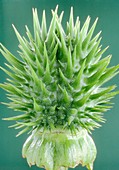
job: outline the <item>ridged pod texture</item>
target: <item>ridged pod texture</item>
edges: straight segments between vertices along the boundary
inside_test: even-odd
[[[36,131],[34,130],[32,134],[26,141],[23,147],[22,154],[24,155],[22,156],[27,158],[27,161],[30,166],[35,164],[39,167],[43,167],[48,170],[57,170],[64,169],[64,170],[68,167],[75,168],[78,164],[82,164],[82,166],[86,166],[91,170],[92,170],[93,166],[93,162],[95,158],[96,154],[96,149],[93,141],[91,137],[88,135],[87,130],[81,130],[76,132],[78,133],[74,134],[73,134],[69,131],[61,131],[58,129],[51,133],[50,131],[46,131],[43,135],[42,131]]]
[[[105,87],[104,84],[119,73],[119,65],[110,67],[108,67],[111,57],[110,55],[106,57],[101,58],[106,49],[102,49],[100,44],[101,38],[99,38],[101,32],[94,36],[93,35],[96,26],[97,18],[91,27],[89,26],[90,22],[90,18],[89,15],[81,29],[80,24],[79,17],[77,17],[75,23],[73,17],[73,8],[71,8],[70,16],[66,26],[66,30],[63,29],[62,22],[63,12],[58,16],[57,12],[58,8],[56,7],[55,11],[52,11],[52,19],[49,28],[47,29],[45,10],[43,12],[41,25],[38,18],[37,10],[33,8],[33,22],[34,34],[33,36],[26,25],[26,30],[27,38],[21,36],[14,26],[13,27],[19,42],[19,58],[16,57],[1,44],[1,52],[8,62],[6,65],[7,68],[1,68],[9,77],[6,83],[0,85],[0,87],[8,92],[8,98],[12,101],[6,104],[14,110],[23,112],[23,114],[10,118],[6,118],[6,120],[15,120],[16,124],[12,126],[17,129],[22,128],[22,130],[17,134],[19,135],[27,131],[33,131],[32,135],[29,137],[24,146],[26,150],[23,154],[27,159],[29,164],[34,164],[34,160],[38,167],[44,167],[48,170],[53,169],[54,165],[60,167],[60,166],[73,167],[80,163],[90,169],[96,155],[95,146],[87,132],[101,125],[97,122],[103,122],[104,120],[102,114],[110,108],[110,99],[119,93],[118,91],[113,91],[116,86],[114,85]],[[73,148],[73,146],[77,148],[76,154],[80,157],[74,161],[71,148],[71,154],[69,147]],[[58,160],[59,155],[57,151],[61,147],[62,158],[66,157],[66,162]],[[47,147],[49,147],[49,153],[51,153],[48,158],[43,154],[47,154]],[[87,143],[87,138],[92,143],[89,150]],[[77,134],[79,130],[80,137],[74,137],[70,134]],[[63,133],[54,134],[55,130],[63,131]],[[40,147],[39,144],[40,140],[45,141]],[[47,136],[42,136],[48,131],[50,131]],[[47,162],[51,159],[51,165]],[[66,135],[67,130],[71,132]],[[38,151],[33,149],[39,147]],[[72,140],[68,140],[71,135]],[[42,129],[42,134],[40,133],[40,129]],[[25,147],[29,144],[29,148]],[[56,155],[52,159],[52,155]],[[42,155],[41,159],[40,151]],[[85,155],[85,150],[87,154]]]

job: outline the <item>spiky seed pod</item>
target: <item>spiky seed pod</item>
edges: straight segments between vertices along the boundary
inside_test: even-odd
[[[110,108],[110,99],[119,93],[118,91],[113,91],[115,86],[104,87],[104,84],[119,73],[119,65],[111,67],[108,67],[111,57],[110,55],[102,59],[101,58],[107,48],[102,50],[100,44],[101,38],[99,38],[100,32],[94,37],[92,36],[96,26],[97,18],[91,28],[89,30],[90,17],[87,18],[82,28],[80,30],[80,22],[78,16],[74,24],[73,15],[73,7],[71,10],[69,20],[67,23],[66,31],[63,30],[62,23],[63,11],[59,17],[57,13],[58,8],[56,6],[56,10],[52,12],[52,19],[49,27],[47,30],[45,11],[43,11],[42,23],[40,24],[38,19],[37,10],[33,8],[33,17],[34,37],[26,26],[27,39],[21,36],[14,26],[13,27],[19,42],[20,52],[19,50],[20,60],[12,54],[1,44],[1,52],[8,62],[6,65],[8,69],[2,68],[5,73],[9,75],[9,78],[5,84],[0,84],[1,87],[8,92],[11,102],[7,104],[12,109],[23,112],[21,115],[5,119],[16,121],[16,125],[11,126],[17,129],[22,128],[18,135],[31,130],[31,135],[26,141],[23,147],[23,157],[26,157],[29,165],[33,165],[35,164],[39,167],[43,167],[48,170],[67,169],[81,164],[91,170],[93,169],[93,163],[96,156],[96,150],[95,145],[88,133],[96,127],[100,126],[98,122],[103,122],[102,113],[106,111]]]

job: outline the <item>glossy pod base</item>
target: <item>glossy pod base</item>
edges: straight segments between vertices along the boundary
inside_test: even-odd
[[[67,130],[63,131],[56,129],[58,130],[51,131],[47,131],[44,133],[38,130],[34,130],[31,135],[28,138],[23,146],[22,153],[24,158],[26,158],[29,165],[37,165],[38,167],[42,167],[46,169],[47,170],[64,170],[68,169],[68,167],[74,168],[80,164],[82,164],[82,166],[86,166],[88,170],[92,170],[93,168],[93,163],[95,159],[96,155],[96,148],[94,143],[92,139],[89,135],[86,130],[82,129],[82,130],[76,132],[76,134],[72,134],[71,132]]]

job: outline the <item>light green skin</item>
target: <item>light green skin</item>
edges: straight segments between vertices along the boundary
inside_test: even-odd
[[[72,134],[71,132],[67,130],[63,131],[55,130],[51,132],[46,130],[45,134],[38,130],[34,130],[30,136],[28,138],[23,146],[22,153],[23,157],[27,159],[29,166],[37,164],[36,165],[39,167],[45,168],[47,170],[65,170],[69,167],[73,168],[79,165],[80,164],[82,164],[82,166],[87,166],[88,170],[92,170],[93,168],[93,163],[96,157],[96,148],[94,143],[92,139],[86,130],[82,129],[82,130],[76,132],[76,134]]]

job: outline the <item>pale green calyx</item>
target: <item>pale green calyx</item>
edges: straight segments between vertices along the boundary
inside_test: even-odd
[[[48,131],[46,131],[43,135],[42,131],[33,130],[32,135],[28,137],[28,138],[24,144],[22,152],[24,158],[27,158],[27,161],[30,166],[35,164],[39,167],[42,167],[48,170],[52,170],[67,169],[67,167],[69,167],[73,168],[80,164],[82,164],[82,166],[87,166],[88,170],[92,170],[93,166],[93,162],[96,156],[96,150],[95,145],[92,139],[88,134],[86,130],[84,129],[81,130],[76,132],[76,134],[72,134],[71,132],[67,130],[68,131],[59,130],[59,129],[52,132]]]
[[[33,20],[34,34],[33,36],[26,25],[26,30],[27,38],[21,36],[14,26],[13,27],[19,42],[19,59],[11,53],[1,44],[1,52],[8,62],[6,65],[8,69],[2,68],[2,70],[10,76],[6,83],[0,85],[4,89],[9,93],[9,98],[11,101],[7,105],[14,110],[24,112],[21,115],[5,119],[7,120],[15,120],[16,124],[11,127],[22,128],[18,135],[30,130],[33,134],[27,140],[23,148],[23,156],[27,158],[29,165],[35,164],[40,167],[44,167],[48,170],[54,170],[57,168],[66,167],[74,167],[81,163],[84,167],[85,164],[89,170],[92,170],[96,152],[95,146],[91,138],[86,131],[91,132],[89,131],[101,125],[97,122],[103,122],[104,120],[102,114],[110,108],[110,99],[119,93],[118,91],[113,91],[116,87],[115,85],[104,87],[104,84],[119,73],[119,65],[111,67],[108,67],[111,57],[110,55],[102,59],[101,58],[103,54],[108,48],[102,49],[100,44],[101,38],[99,38],[101,31],[96,36],[92,36],[97,23],[97,18],[91,28],[89,30],[90,17],[88,16],[82,28],[80,28],[80,22],[78,16],[75,23],[73,17],[73,8],[71,8],[70,16],[66,26],[66,30],[63,29],[62,22],[63,12],[58,16],[57,12],[58,8],[56,6],[56,10],[52,12],[52,19],[49,28],[47,28],[45,13],[43,10],[42,23],[40,24],[37,13],[37,9],[33,9]],[[74,156],[78,155],[74,161],[72,154],[73,145],[77,151]],[[49,158],[42,155],[47,154],[47,146],[49,149]],[[58,161],[59,153],[62,154],[62,159]],[[39,146],[39,141],[45,142]],[[57,134],[54,133],[58,128],[59,130]],[[61,151],[57,151],[61,146]],[[88,139],[90,144],[86,143]],[[63,162],[65,158],[66,156],[66,162]],[[65,140],[62,140],[62,135]],[[68,138],[71,136],[72,140]],[[33,148],[30,147],[32,143]],[[41,128],[43,132],[41,134]],[[48,131],[48,137],[46,134]],[[26,148],[27,145],[30,148]],[[40,155],[41,152],[42,158]]]

